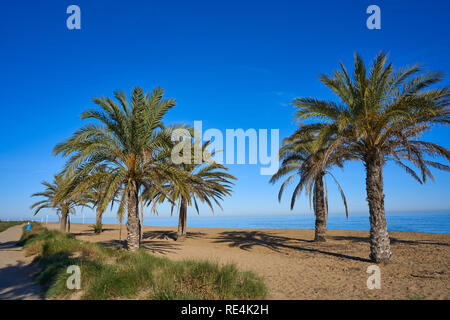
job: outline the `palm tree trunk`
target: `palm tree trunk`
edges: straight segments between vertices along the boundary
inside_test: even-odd
[[[142,227],[144,223],[144,212],[142,196],[141,196],[139,200],[140,204],[141,216],[141,225]],[[142,240],[143,237],[143,229],[141,226],[141,228],[140,231],[141,229],[140,236]]]
[[[184,240],[186,237],[186,230],[187,210],[187,203],[186,199],[182,196],[181,201],[179,215],[179,221],[177,235],[177,241],[180,240]]]
[[[96,233],[101,233],[102,231],[102,216],[103,212],[97,207],[96,214]]]
[[[127,247],[129,251],[135,251],[139,249],[140,245],[140,229],[141,229],[139,217],[139,210],[138,187],[135,181],[132,181],[130,184],[128,194],[128,207],[127,230]]]
[[[387,225],[385,217],[383,185],[383,173],[384,157],[381,155],[376,153],[367,157],[364,162],[366,170],[366,183],[367,199],[369,207],[370,217],[370,259],[377,263],[390,261],[392,256],[390,246],[390,242],[389,235],[387,231]]]
[[[62,232],[66,232],[67,219],[68,215],[68,210],[64,208],[63,207],[61,211],[60,226],[60,231]]]
[[[326,225],[327,221],[325,203],[324,190],[323,177],[322,175],[316,179],[314,189],[314,199],[315,221],[315,237],[314,241],[319,242],[326,242]]]

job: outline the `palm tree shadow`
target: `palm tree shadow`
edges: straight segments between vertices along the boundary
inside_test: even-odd
[[[177,238],[177,233],[174,231],[149,231],[143,233],[143,239],[150,239],[167,240],[171,239],[172,240],[176,240]],[[199,238],[207,234],[200,232],[187,232],[186,238],[188,239],[192,239]]]
[[[96,242],[99,244],[104,246],[109,247],[116,249],[126,249],[127,245],[127,244],[126,240],[107,240],[109,241]]]
[[[181,249],[179,248],[180,244],[179,243],[169,242],[167,240],[177,240],[177,233],[173,231],[148,231],[143,233],[142,241],[140,246],[153,253],[165,254]],[[186,238],[196,238],[201,237],[205,235],[205,233],[199,232],[188,232]]]
[[[141,241],[140,247],[145,249],[153,253],[157,253],[164,254],[169,253],[177,249],[175,244],[162,241]],[[107,240],[109,241],[98,242],[98,244],[108,247],[116,249],[127,249],[127,240]]]
[[[32,264],[25,264],[21,262],[15,265],[9,265],[0,269],[0,300],[11,300],[34,299],[42,299],[44,296],[44,292],[40,286],[34,281],[34,275],[36,272],[36,267]],[[22,275],[30,275],[30,277],[25,277]]]
[[[148,239],[167,240],[176,240],[176,232],[172,231],[148,231],[143,233],[142,239]]]
[[[367,237],[349,236],[328,236],[329,239],[339,241],[348,241],[358,243],[367,243],[369,242],[369,238]]]
[[[391,243],[411,244],[412,245],[429,245],[446,246],[450,246],[450,243],[438,242],[433,241],[435,240],[402,240],[397,238],[391,237],[390,239]]]
[[[96,233],[92,230],[86,230],[88,231],[83,231],[74,233],[70,233],[73,235],[76,236],[97,236],[102,234],[100,233]],[[102,232],[109,231],[113,231],[117,229],[108,228],[104,228],[103,227]]]
[[[247,251],[256,246],[261,246],[278,252],[282,249],[289,249],[313,253],[317,253],[336,257],[344,259],[366,262],[370,262],[370,260],[363,258],[330,251],[326,251],[318,248],[301,246],[296,244],[300,242],[305,242],[314,245],[312,240],[308,240],[298,239],[275,235],[274,234],[258,231],[229,231],[225,232],[221,232],[215,243],[229,243],[229,247],[237,247],[243,250]]]
[[[390,238],[390,242],[391,244],[395,244],[399,243],[400,244],[421,245],[431,245],[446,246],[450,246],[450,243],[440,242],[436,242],[433,240],[404,240],[396,238],[391,236]],[[335,240],[344,240],[354,242],[360,242],[358,243],[364,242],[368,243],[369,239],[368,238],[352,236],[331,236],[328,238]]]
[[[4,242],[0,243],[0,250],[6,250],[10,251],[12,250],[17,251],[21,251],[21,248],[19,247],[17,247],[17,241],[7,241],[9,242]]]
[[[141,242],[141,248],[143,248],[153,253],[165,254],[173,252],[176,250],[179,250],[178,246],[180,245],[171,242],[163,241],[144,241],[146,242]]]

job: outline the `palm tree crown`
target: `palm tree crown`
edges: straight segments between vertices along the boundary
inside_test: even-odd
[[[65,233],[68,214],[73,213],[74,215],[76,206],[88,206],[89,198],[84,195],[64,194],[64,191],[67,187],[69,180],[64,176],[60,174],[55,175],[52,184],[46,181],[40,182],[44,186],[46,190],[32,194],[31,197],[43,197],[44,199],[36,202],[29,207],[34,210],[34,216],[42,209],[56,209],[58,215],[61,215],[60,220],[60,229]]]
[[[144,94],[141,88],[133,88],[129,103],[124,92],[114,92],[118,103],[109,98],[93,98],[94,103],[100,106],[100,110],[90,109],[81,114],[81,118],[98,120],[101,124],[88,124],[73,134],[71,138],[55,146],[54,150],[55,154],[70,155],[64,170],[67,173],[74,173],[74,182],[81,176],[87,177],[91,171],[100,166],[108,165],[109,178],[105,182],[106,186],[103,201],[107,202],[120,190],[121,196],[118,211],[128,209],[127,230],[128,230],[127,241],[129,250],[136,250],[140,246],[139,195],[142,187],[151,183],[154,187],[158,187],[157,182],[165,170],[170,170],[171,167],[154,161],[158,153],[170,144],[170,132],[163,126],[162,119],[169,109],[175,105],[175,99],[163,99],[163,88],[155,88],[151,93]]]
[[[231,195],[231,188],[233,184],[230,180],[237,178],[226,172],[228,169],[222,165],[213,161],[211,157],[215,154],[208,152],[209,141],[201,145],[197,142],[188,139],[183,142],[189,145],[190,155],[186,158],[190,161],[184,161],[176,166],[184,173],[181,179],[167,179],[163,189],[154,189],[144,194],[147,203],[157,204],[169,200],[171,203],[172,212],[177,203],[179,207],[179,222],[177,239],[182,239],[186,237],[186,229],[187,207],[193,205],[199,214],[198,201],[206,203],[214,213],[214,208],[213,203],[222,209],[220,202],[223,200],[224,196]],[[201,155],[207,155],[208,159],[204,159],[201,161],[196,161],[194,154],[195,147],[201,148]]]
[[[305,132],[304,128],[300,128],[292,135],[284,139],[282,147],[279,152],[279,156],[282,161],[280,168],[272,177],[270,182],[274,183],[284,177],[287,176],[280,188],[278,196],[279,202],[286,187],[286,186],[299,176],[299,180],[292,194],[290,207],[291,211],[294,207],[296,199],[300,196],[303,190],[310,201],[312,196],[313,209],[316,216],[316,224],[315,241],[325,241],[326,224],[328,213],[328,194],[326,184],[324,181],[326,175],[330,175],[335,182],[340,192],[344,204],[347,217],[348,217],[348,211],[346,197],[340,185],[330,170],[334,165],[343,168],[343,162],[346,158],[340,150],[335,150],[328,158],[328,162],[319,170],[314,169],[323,156],[323,150],[313,151],[314,134],[308,130]]]

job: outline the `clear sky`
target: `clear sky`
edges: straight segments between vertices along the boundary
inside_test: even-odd
[[[178,105],[167,114],[165,123],[203,121],[203,129],[280,129],[280,140],[295,130],[291,102],[294,97],[307,96],[329,99],[334,97],[318,80],[319,73],[331,73],[341,61],[351,69],[354,51],[360,52],[369,63],[380,49],[387,51],[396,67],[420,63],[430,70],[439,70],[450,74],[450,50],[448,14],[450,5],[449,1],[260,1],[102,1],[3,1],[0,12],[0,90],[1,94],[0,157],[0,218],[30,216],[31,193],[41,190],[41,180],[51,180],[54,173],[61,169],[64,160],[50,154],[54,145],[69,136],[86,121],[79,120],[79,113],[92,106],[91,97],[111,96],[114,90],[122,89],[129,93],[134,86],[142,86],[147,92],[157,85],[165,87],[167,97],[175,97]],[[275,215],[310,213],[308,200],[299,199],[293,212],[289,212],[289,195],[279,205],[277,198],[279,185],[269,185],[269,176],[260,176],[258,165],[232,165],[229,170],[238,178],[232,198],[225,199],[223,212],[217,211],[221,215]],[[385,169],[386,211],[417,211],[450,210],[450,174],[433,171],[437,180],[421,186],[399,168],[388,164]],[[347,164],[345,171],[334,170],[346,193],[351,212],[366,212],[364,171],[360,163]],[[366,26],[366,7],[376,3],[381,9],[381,30],[369,30]],[[68,30],[66,8],[73,3],[81,8],[81,30]],[[450,127],[433,129],[425,138],[449,148]],[[343,213],[343,206],[335,188],[329,180],[330,213]],[[159,214],[168,215],[168,208],[162,207]],[[201,215],[206,216],[211,213],[203,208]]]

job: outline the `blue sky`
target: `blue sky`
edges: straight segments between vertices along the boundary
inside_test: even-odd
[[[60,1],[24,1],[3,3],[0,18],[1,110],[0,147],[0,218],[30,217],[31,193],[41,190],[40,181],[52,179],[52,175],[61,169],[64,160],[50,154],[54,145],[70,135],[85,122],[79,119],[80,112],[92,106],[91,97],[111,96],[114,90],[122,89],[129,93],[134,86],[142,86],[147,92],[157,85],[165,87],[166,96],[176,98],[177,106],[170,111],[165,119],[166,123],[203,121],[203,129],[280,129],[280,139],[292,133],[295,128],[293,109],[289,104],[294,97],[307,96],[331,99],[332,95],[318,80],[319,73],[331,73],[341,61],[350,68],[355,50],[370,62],[379,50],[386,50],[397,67],[421,62],[427,69],[450,73],[449,47],[448,1],[241,1]],[[269,185],[269,176],[260,176],[258,165],[230,165],[230,172],[238,177],[233,196],[224,202],[224,211],[217,210],[218,215],[269,215],[300,214],[310,212],[308,200],[298,199],[295,211],[289,211],[287,196],[280,205],[277,200],[278,186]],[[433,171],[437,180],[421,186],[399,168],[387,164],[385,171],[386,211],[429,211],[450,209],[450,174]],[[346,192],[351,212],[366,212],[364,172],[361,163],[349,163],[344,171],[336,170],[336,175]],[[66,7],[76,3],[81,9],[81,30],[68,30],[66,26]],[[381,30],[366,29],[366,7],[376,3],[381,9]],[[450,128],[435,128],[424,137],[449,148]],[[335,188],[329,180],[330,212],[342,214],[343,206]],[[162,207],[159,215],[168,215],[168,207]],[[203,208],[201,215],[206,216],[211,213]]]

